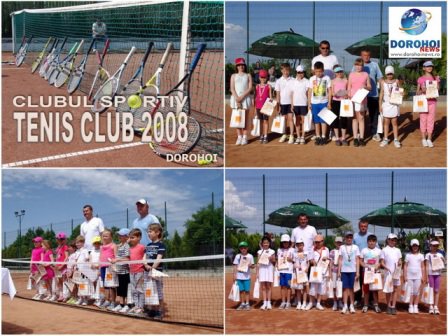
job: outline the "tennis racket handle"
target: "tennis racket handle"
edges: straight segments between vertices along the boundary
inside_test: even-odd
[[[190,72],[194,71],[194,70],[198,63],[202,54],[206,47],[206,44],[202,43],[204,44],[200,44],[192,61],[190,65]]]
[[[78,46],[75,52],[77,54],[81,48],[84,42],[84,38],[83,41],[82,39]]]
[[[173,45],[170,41],[167,45],[165,52],[160,63],[160,66],[158,67],[163,67],[163,66],[165,63],[169,54],[170,53],[173,46]]]
[[[95,38],[93,38],[90,44],[88,51],[87,50],[87,55],[89,55],[93,47],[95,40]]]
[[[64,38],[61,45],[60,44],[59,50],[62,50],[67,40],[67,37],[64,37]]]
[[[127,64],[129,60],[133,54],[135,52],[136,48],[137,47],[133,46],[132,47],[126,58],[123,63],[126,64]]]
[[[143,66],[145,64],[150,53],[154,45],[154,42],[149,42],[149,43],[143,58],[142,61]]]
[[[105,43],[101,59],[100,60],[100,64],[102,64],[102,62],[103,62],[109,48],[110,44],[110,39],[107,39]]]

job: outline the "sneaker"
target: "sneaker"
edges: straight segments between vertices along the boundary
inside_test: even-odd
[[[419,313],[418,306],[419,305],[414,305],[414,314],[418,314]]]
[[[380,143],[380,147],[384,147],[388,145],[389,141],[387,139],[383,139]]]
[[[342,146],[349,146],[349,144],[347,140],[345,139],[343,140],[342,140],[341,144],[342,142]]]
[[[294,144],[294,136],[292,135],[289,136],[288,144]]]
[[[391,308],[391,313],[392,315],[396,315],[397,313],[397,311],[395,307]]]
[[[342,144],[342,142],[338,139],[337,141],[336,139],[335,145],[337,146],[341,146]]]
[[[433,148],[434,146],[433,142],[429,139],[427,139],[427,144],[429,148]]]
[[[286,309],[290,309],[291,308],[291,304],[288,302],[287,302],[284,307],[285,311]]]
[[[87,306],[88,304],[88,299],[86,298],[84,299],[83,300],[81,304],[83,306]]]
[[[339,300],[339,309],[342,309],[344,305],[343,306],[342,300]]]
[[[69,304],[73,304],[77,301],[73,298],[68,298],[68,300],[66,300],[66,303]]]
[[[36,294],[31,298],[34,300],[39,300],[40,294]]]
[[[50,298],[49,301],[54,301],[52,302],[57,301],[58,298],[57,297],[54,293]]]
[[[120,303],[119,305],[116,305],[114,309],[111,311],[115,312],[119,312],[123,309],[123,305],[122,307]]]
[[[335,301],[332,308],[333,311],[337,311],[338,310],[338,306],[336,301]]]
[[[429,310],[429,314],[434,314],[434,307],[432,306],[430,306]]]
[[[111,302],[109,306],[105,307],[106,309],[112,311],[114,310],[116,306],[115,303]]]
[[[267,303],[266,302],[264,303],[263,304],[260,308],[262,310],[266,310],[267,308]]]
[[[318,137],[315,135],[313,135],[311,138],[312,142],[313,141]]]
[[[163,316],[163,313],[160,311],[155,311],[154,317],[153,318],[157,320],[162,320]],[[143,313],[139,313],[137,310],[136,314],[139,315]],[[143,312],[141,309],[140,310]]]
[[[82,298],[78,298],[78,300],[73,304],[78,305],[82,305],[80,304],[84,301],[83,300]]]
[[[263,144],[269,143],[268,142],[268,137],[266,134],[264,137]]]
[[[235,145],[241,145],[242,139],[242,137],[238,137],[236,142]]]
[[[424,147],[428,147],[427,139],[422,139],[422,146]]]
[[[381,140],[381,138],[379,134],[375,134],[372,138],[372,140],[377,141],[375,142],[380,142]]]
[[[360,140],[359,138],[359,142],[360,146],[365,147],[366,145],[365,141],[362,137]]]
[[[300,139],[300,144],[303,145],[306,143],[305,139],[306,138],[302,137]]]
[[[124,314],[128,313],[130,309],[128,305],[124,305],[121,310],[117,311],[120,313],[123,313]]]
[[[237,308],[236,310],[243,310],[245,306],[244,302],[243,304],[242,302]]]
[[[95,306],[100,307],[101,307],[104,302],[104,300],[100,299],[98,300],[94,303]]]
[[[398,139],[395,139],[394,142],[394,146],[397,148],[401,148],[401,144]]]
[[[331,139],[331,141],[336,142],[334,141],[338,141],[338,139],[334,134]]]
[[[350,313],[354,314],[356,312],[355,309],[354,305],[350,305],[350,309],[349,307]]]
[[[341,314],[348,314],[348,307],[346,306],[344,306],[341,311]]]
[[[374,304],[374,309],[376,313],[381,313],[381,310],[377,304],[375,306]]]
[[[259,138],[259,142],[262,143],[263,143],[264,136],[260,136]]]
[[[127,313],[129,315],[133,315],[138,308],[139,307],[134,306],[134,307],[128,310]]]
[[[440,315],[440,312],[437,306],[434,306],[434,314],[436,315]]]
[[[297,137],[294,143],[295,145],[300,144],[301,138],[299,137]]]
[[[311,309],[312,309],[313,305],[312,302],[309,302],[307,306],[306,304],[305,310],[307,310],[307,311]]]
[[[247,138],[243,137],[241,141],[240,145],[243,146],[248,144],[248,142]]]
[[[298,310],[302,310],[302,305],[301,304],[297,304],[296,310],[297,309]]]
[[[284,134],[283,134],[279,140],[280,144],[281,143],[285,142],[288,137],[288,135]]]
[[[108,301],[104,301],[99,308],[105,309],[112,303]]]
[[[367,313],[368,309],[368,306],[364,305],[362,309],[363,314],[364,313]]]
[[[138,307],[137,306],[135,310],[134,310],[132,314],[135,316],[143,316],[143,309]],[[154,314],[154,318],[156,318],[156,314]]]
[[[359,147],[360,146],[360,142],[358,138],[355,138],[354,141],[354,147]]]
[[[409,305],[408,312],[411,314],[415,313],[414,312],[414,306],[413,305]]]
[[[271,302],[268,302],[266,308],[267,310],[271,310],[272,308]]]
[[[64,301],[64,297],[61,295],[60,295],[57,300],[59,302],[63,302]]]
[[[302,306],[301,304],[301,310],[306,310],[307,305],[306,302],[303,302]]]
[[[392,314],[392,308],[388,306],[386,312],[389,316],[390,315]]]
[[[246,303],[244,307],[244,310],[250,310],[251,308],[249,303]]]
[[[316,304],[316,309],[321,310],[321,311],[324,310],[324,307],[319,303]]]

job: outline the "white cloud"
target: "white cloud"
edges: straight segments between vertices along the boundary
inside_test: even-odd
[[[242,199],[243,198],[250,197],[252,194],[252,192],[239,192],[235,186],[232,182],[227,180],[225,183],[225,201],[226,211],[228,214],[236,219],[250,219],[257,215],[257,209],[254,207],[246,204]]]
[[[246,36],[246,30],[242,26],[230,23],[225,23],[225,33],[226,53],[230,55],[241,55],[246,49],[246,39],[243,37]]]

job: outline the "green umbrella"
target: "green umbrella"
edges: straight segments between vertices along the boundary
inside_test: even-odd
[[[285,31],[283,32],[278,32],[260,39],[251,44],[251,46],[247,52],[250,54],[266,57],[285,59],[291,59],[312,58],[318,50],[319,45],[313,40],[292,31]]]
[[[226,215],[225,216],[225,228],[228,229],[247,229],[247,227],[240,222]]]
[[[423,227],[440,228],[446,227],[446,215],[444,212],[420,203],[408,202],[406,199],[402,202],[397,202],[392,205],[372,211],[361,218],[363,220],[367,220],[372,224],[387,227],[396,227],[412,229],[418,229]]]
[[[297,216],[301,213],[305,213],[309,219],[309,224],[313,226],[317,229],[327,229],[336,228],[349,222],[350,221],[334,213],[308,201],[308,202],[293,203],[288,206],[280,208],[269,214],[266,223],[277,226],[294,228],[297,227]]]
[[[380,59],[380,54],[381,46],[382,44],[383,54],[383,58],[387,58],[388,52],[388,47],[389,33],[382,33],[362,40],[355,43],[344,49],[349,53],[353,55],[360,56],[361,50],[367,47],[371,52],[371,57]]]

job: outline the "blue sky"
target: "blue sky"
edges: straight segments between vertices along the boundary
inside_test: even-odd
[[[376,1],[350,2],[330,2],[316,1],[315,41],[328,40],[331,44],[331,48],[341,64],[350,70],[355,57],[343,50],[353,43],[380,33],[380,2]],[[312,18],[312,1],[288,2],[250,1],[249,8],[249,45],[261,37],[277,32],[288,31],[291,27],[295,32],[313,39]],[[226,41],[226,62],[232,62],[237,57],[245,56],[241,54],[246,50],[247,28],[246,15],[246,2],[237,2],[227,1],[225,7]],[[388,6],[403,7],[442,7],[442,31],[446,33],[446,2],[421,1],[417,2],[383,2],[383,32],[388,32]],[[250,55],[250,63],[254,63],[260,56]]]
[[[225,213],[231,217],[241,221],[247,226],[249,232],[262,232],[262,174],[266,175],[266,219],[268,214],[281,207],[296,202],[310,200],[314,203],[325,207],[325,174],[328,173],[328,208],[351,221],[356,229],[358,219],[369,212],[381,207],[387,206],[391,200],[391,170],[387,169],[294,169],[233,169],[226,171],[226,180],[225,184],[226,202]],[[406,197],[408,201],[418,202],[438,209],[446,213],[446,172],[442,170],[413,169],[415,170],[397,169],[394,173],[394,202],[401,201]],[[266,224],[266,231],[280,233],[286,230]],[[376,227],[376,232],[380,237],[386,235],[391,230]]]
[[[122,211],[122,214],[113,217],[123,218],[122,224],[113,222],[114,226],[120,227],[126,226],[124,212],[128,207],[131,220],[137,216],[135,209],[135,202],[142,197],[147,198],[150,203],[150,212],[164,218],[164,202],[167,202],[168,231],[172,234],[176,229],[180,232],[184,231],[183,225],[187,219],[191,218],[192,213],[211,203],[211,195],[214,191],[215,205],[219,205],[223,198],[223,172],[219,169],[192,170],[188,169],[107,170],[91,169],[14,169],[2,171],[2,232],[18,230],[18,220],[13,213],[24,209],[26,213],[22,220],[22,232],[31,227],[41,226],[73,219],[79,219],[74,224],[80,224],[82,219],[82,206],[90,203],[94,208],[94,213],[105,214]],[[105,216],[104,220],[106,226],[112,226],[109,222]]]

